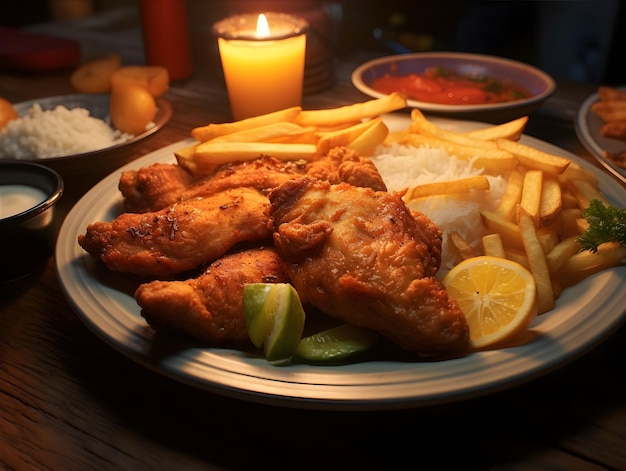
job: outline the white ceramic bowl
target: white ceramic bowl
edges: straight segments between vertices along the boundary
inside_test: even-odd
[[[524,63],[504,58],[477,54],[446,52],[403,54],[383,57],[369,61],[356,68],[352,74],[352,82],[356,88],[370,97],[377,98],[386,95],[370,87],[373,81],[386,74],[397,75],[421,74],[431,67],[441,67],[467,76],[484,76],[521,85],[531,93],[531,97],[508,102],[488,104],[469,104],[457,105],[432,103],[408,99],[408,105],[419,109],[425,113],[453,118],[500,123],[530,114],[555,92],[556,88],[555,82],[549,75],[534,67]]]
[[[58,229],[58,221],[55,215],[55,206],[63,194],[64,182],[59,174],[46,166],[28,162],[0,160],[0,283],[5,283],[22,278],[34,272],[46,262],[52,254]]]

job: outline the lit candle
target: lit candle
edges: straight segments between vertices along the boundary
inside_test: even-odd
[[[277,13],[245,14],[225,19],[214,25],[214,31],[217,35],[221,61],[234,119],[238,120],[296,106],[301,105],[305,57],[307,23],[303,20],[289,15]]]

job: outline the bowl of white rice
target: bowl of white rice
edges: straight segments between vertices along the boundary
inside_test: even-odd
[[[158,111],[154,121],[147,126],[145,132],[135,136],[122,133],[111,126],[109,110],[109,94],[73,94],[44,98],[18,103],[13,105],[21,118],[9,122],[0,132],[0,160],[33,162],[47,166],[61,174],[67,186],[90,185],[136,157],[133,152],[134,145],[161,129],[171,116],[171,106],[165,99],[157,98]]]

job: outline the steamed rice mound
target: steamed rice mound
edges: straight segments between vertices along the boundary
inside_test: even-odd
[[[126,141],[132,137],[114,129],[106,122],[98,118],[90,116],[88,110],[83,108],[68,109],[62,106],[49,110],[43,110],[39,104],[34,104],[23,117],[9,122],[0,133],[0,158],[23,159],[37,159],[73,155],[103,149]]]
[[[486,175],[490,182],[490,190],[473,192],[462,195],[447,195],[424,198],[409,201],[408,206],[426,215],[437,224],[442,232],[442,262],[438,277],[442,277],[459,261],[454,258],[448,235],[451,231],[456,231],[466,239],[477,253],[482,252],[481,238],[484,234],[484,228],[480,214],[481,209],[494,210],[506,187],[505,177]],[[463,160],[448,154],[444,149],[418,148],[395,143],[389,146],[379,146],[373,155],[372,160],[382,176],[390,192],[401,191],[407,188],[430,182],[447,181],[485,174],[484,169],[474,166],[472,160]]]

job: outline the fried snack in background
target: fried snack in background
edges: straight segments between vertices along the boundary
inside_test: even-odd
[[[591,105],[591,111],[597,115],[605,124],[600,131],[601,136],[619,139],[626,140],[626,92],[611,87],[601,86],[598,90],[600,101]]]

